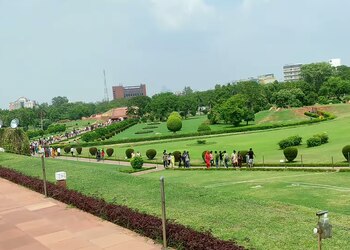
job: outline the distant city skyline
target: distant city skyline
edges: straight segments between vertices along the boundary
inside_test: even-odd
[[[111,88],[120,84],[127,86],[147,83],[147,96],[164,91],[178,92],[188,85],[194,90],[205,90],[214,88],[215,84],[225,84],[236,80],[268,74],[274,74],[278,80],[283,81],[283,66],[287,64],[308,63],[327,61],[331,58],[341,58],[343,64],[348,65],[350,61],[348,50],[348,43],[350,36],[346,31],[350,18],[347,11],[350,7],[350,2],[343,0],[325,1],[321,0],[238,0],[234,1],[194,0],[136,0],[62,1],[42,0],[12,1],[0,0],[0,40],[0,109],[9,109],[9,103],[23,96],[41,103],[45,102],[50,103],[54,96],[65,96],[71,101],[95,102],[104,100],[104,81],[103,70],[105,70],[110,101],[112,97]]]

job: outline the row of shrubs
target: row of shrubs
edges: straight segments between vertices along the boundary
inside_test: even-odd
[[[298,153],[298,149],[294,147],[288,147],[283,150],[283,152],[285,157],[288,162],[292,162],[297,157]],[[350,145],[347,145],[343,147],[342,152],[343,155],[347,161],[350,161]],[[327,141],[326,140],[326,136],[324,136],[322,137],[325,142],[323,143],[325,143],[328,141],[328,135],[327,137]],[[319,136],[321,135],[315,135],[314,137],[316,137],[320,140],[322,140]],[[322,135],[324,134],[320,134]]]
[[[187,137],[196,136],[207,135],[222,134],[238,132],[243,132],[263,130],[285,127],[310,124],[317,123],[323,121],[323,120],[317,118],[317,119],[296,122],[294,123],[287,123],[271,124],[255,125],[249,126],[239,127],[223,130],[219,130],[188,133],[183,134],[179,134],[159,135],[141,138],[132,138],[124,139],[112,140],[105,142],[100,142],[98,141],[82,143],[80,144],[85,147],[103,145],[109,145],[113,144],[124,143],[144,141],[149,141],[165,139],[183,138]],[[335,117],[333,116],[327,119],[332,119]]]
[[[45,135],[46,134],[52,134],[56,133],[65,132],[66,130],[66,124],[53,124],[49,126],[47,130],[30,130],[26,132],[29,138],[29,139]]]
[[[334,115],[328,112],[324,111],[317,111],[316,113],[314,112],[304,112],[304,115],[314,118],[325,119],[334,119],[335,117]]]
[[[283,149],[294,146],[298,146],[300,145],[302,141],[302,137],[298,136],[300,135],[294,135],[296,136],[291,136],[278,142],[280,149]],[[329,139],[327,133],[320,133],[322,134],[317,134],[307,140],[307,147],[313,147],[321,145],[327,143]]]
[[[136,131],[135,134],[145,134],[152,133],[155,131],[151,130],[144,130],[142,131]]]
[[[296,146],[300,145],[302,141],[302,137],[298,136],[300,135],[294,135],[296,136],[291,136],[278,142],[278,144],[280,148],[280,149],[284,149],[288,147]]]
[[[329,138],[327,134],[325,133],[320,133],[322,134],[317,134],[312,137],[307,140],[307,147],[312,147],[319,146],[323,144],[328,143]]]
[[[81,139],[86,142],[92,142],[92,141],[108,139],[115,135],[136,124],[138,122],[134,119],[128,119],[123,121],[115,123],[103,128],[98,128],[93,131],[89,132],[86,133],[81,136]]]
[[[81,210],[103,218],[106,220],[136,232],[157,241],[162,240],[162,221],[160,218],[134,210],[125,206],[109,203],[102,199],[85,195],[77,191],[64,188],[49,182],[47,184],[47,192],[48,196],[53,198],[66,204],[72,205]],[[234,241],[226,241],[216,238],[209,232],[199,232],[189,227],[171,221],[167,221],[166,232],[168,245],[173,248],[178,249],[187,249],[191,250],[200,249],[210,249],[225,250],[229,249],[236,250],[242,250],[245,248],[237,245]],[[34,177],[30,177],[16,171],[2,167],[0,167],[0,177],[21,185],[40,193],[43,193],[43,183],[41,179]]]

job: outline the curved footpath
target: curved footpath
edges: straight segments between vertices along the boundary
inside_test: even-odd
[[[70,207],[65,204],[50,198],[46,198],[40,194],[8,181],[0,178],[0,250],[31,250],[60,249],[69,250],[73,249],[86,250],[111,249],[150,250],[161,249],[161,245],[155,243],[148,238],[142,237],[131,231],[101,219],[83,211]]]
[[[304,170],[308,170],[310,169],[314,170],[318,169],[323,170],[333,170],[338,171],[342,169],[350,169],[350,167],[330,167],[332,166],[326,167],[323,166],[319,167],[309,167],[291,166],[293,167],[287,166],[289,167],[281,166],[268,166],[264,167],[260,166],[255,166],[257,167],[253,167],[253,169],[274,169],[278,170],[283,169]],[[98,162],[94,159],[70,157],[71,156],[59,156],[61,157],[57,157],[54,159],[65,160],[76,161],[96,163],[126,166],[130,166],[130,163],[125,161],[111,160],[106,160],[102,161],[102,160]],[[136,176],[164,170],[164,169],[163,165],[159,164],[149,163],[144,163],[145,168],[146,167],[155,167],[154,169],[146,170],[138,172],[132,173],[132,175]],[[203,166],[196,166],[191,168],[192,169],[204,169],[207,167]],[[229,167],[230,170],[233,170],[233,167]],[[216,167],[212,167],[213,170]],[[220,167],[221,170],[224,167]],[[178,168],[177,166],[174,168]],[[243,167],[244,169],[247,167]]]

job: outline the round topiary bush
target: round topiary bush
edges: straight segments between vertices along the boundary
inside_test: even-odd
[[[143,165],[143,161],[142,157],[138,156],[133,157],[130,161],[131,165],[133,169],[141,169]]]
[[[89,148],[89,153],[93,156],[95,156],[97,152],[97,148],[96,147],[93,147]]]
[[[132,153],[134,153],[134,149],[130,148],[126,149],[125,153],[127,158],[130,159],[132,157]]]
[[[67,155],[70,151],[71,149],[71,146],[66,146],[64,147],[64,151]]]
[[[247,163],[246,159],[247,161],[247,157],[246,157],[248,153],[248,151],[247,150],[243,150],[241,151],[240,151],[242,158],[242,163]]]
[[[202,152],[202,158],[204,162],[205,160],[205,155],[207,151],[208,150],[206,150]]]
[[[203,123],[201,124],[200,124],[197,130],[197,132],[202,132],[211,131],[211,129],[209,125],[204,123]]]
[[[174,151],[173,153],[175,160],[175,162],[179,162],[180,161],[181,153],[180,151]]]
[[[176,117],[180,119],[182,119],[181,114],[180,116],[179,112],[173,111],[169,116],[169,117],[173,116],[171,117]]]
[[[343,155],[347,161],[349,161],[350,149],[350,145],[347,145],[343,147],[342,151]]]
[[[169,116],[168,120],[167,121],[167,126],[168,130],[169,130],[175,133],[176,132],[180,130],[181,130],[182,126],[182,120],[176,116]]]
[[[155,149],[149,149],[146,151],[146,155],[149,160],[155,159],[153,158],[155,157],[157,153]]]
[[[81,148],[80,146],[76,148],[76,150],[79,156],[80,154],[81,156],[82,150],[82,146]]]
[[[314,147],[319,146],[323,143],[322,142],[321,138],[317,136],[312,136],[314,137],[309,138],[306,143],[307,143],[307,147]]]
[[[298,153],[298,149],[294,147],[288,147],[283,150],[283,151],[285,158],[289,161],[287,162],[291,162],[297,157]]]
[[[114,149],[112,148],[107,148],[106,152],[109,158],[110,157],[113,155],[114,151]]]

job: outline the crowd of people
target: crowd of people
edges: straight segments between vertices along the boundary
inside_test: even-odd
[[[74,128],[71,132],[67,131],[66,132],[61,134],[53,135],[33,141],[30,145],[32,153],[33,154],[38,153],[37,149],[38,149],[39,145],[43,147],[44,146],[48,146],[48,147],[52,144],[57,143],[61,141],[76,137],[77,136],[94,130],[98,128],[106,127],[118,121],[115,121],[110,119],[107,121],[102,123],[98,123],[87,126],[83,128],[79,129]]]
[[[175,156],[173,153],[169,153],[165,150],[164,149],[162,158],[163,160],[163,164],[164,168],[168,168],[169,167],[174,168],[175,164]],[[179,167],[190,168],[190,158],[189,151],[183,151],[183,153],[180,153],[179,158],[178,156],[179,165],[178,165]]]
[[[235,168],[237,168],[235,167],[241,168],[244,161],[244,157],[246,157],[245,162],[246,162],[248,167],[251,168],[253,167],[255,154],[251,147],[245,156],[240,151],[232,150],[234,151],[230,154],[226,151],[213,151],[206,151],[204,155],[204,160],[206,164],[207,169],[208,169],[215,166],[216,168],[221,167],[229,168],[230,165]]]
[[[251,147],[245,156],[239,151],[234,150],[230,155],[227,151],[206,151],[204,155],[204,159],[207,169],[214,167],[218,168],[221,167],[229,168],[229,166],[240,168],[242,167],[243,161],[247,163],[247,167],[252,168],[254,164],[254,160],[255,154]],[[164,168],[173,168],[175,165],[175,155],[172,153],[168,153],[165,149],[162,156],[163,164]],[[189,151],[183,151],[178,157],[178,167],[190,168],[190,156]],[[243,157],[246,157],[245,161]]]

